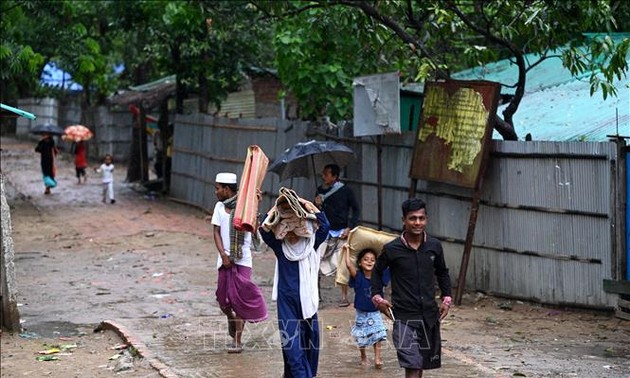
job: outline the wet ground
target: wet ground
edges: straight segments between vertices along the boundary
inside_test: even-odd
[[[115,173],[116,205],[102,204],[99,176],[91,172],[87,184],[76,185],[71,157],[62,155],[59,160],[58,185],[48,197],[44,195],[36,154],[31,143],[2,137],[2,170],[9,180],[8,189],[12,211],[20,308],[24,329],[44,335],[85,327],[95,327],[106,319],[120,325],[163,365],[162,375],[186,377],[280,377],[282,369],[275,304],[270,301],[274,259],[272,252],[261,250],[254,256],[254,279],[262,288],[269,305],[269,320],[256,324],[248,324],[244,335],[245,349],[241,355],[226,354],[225,347],[228,340],[226,323],[214,300],[216,252],[204,211],[159,197],[152,199],[139,189],[124,183],[126,167],[118,165]],[[425,372],[425,377],[495,377],[528,376],[627,377],[630,370],[630,324],[608,314],[553,308],[496,298],[477,293],[466,293],[462,306],[453,308],[443,324],[443,369]],[[380,377],[403,376],[390,342],[383,347],[384,370],[359,366],[359,355],[350,336],[353,308],[337,308],[338,289],[333,287],[331,278],[322,280],[320,316],[322,336],[319,377]]]

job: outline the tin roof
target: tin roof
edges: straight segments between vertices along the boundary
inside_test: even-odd
[[[564,141],[608,141],[607,135],[617,135],[630,136],[630,80],[627,76],[614,82],[618,96],[609,96],[605,101],[600,90],[590,97],[589,71],[577,77],[573,77],[568,69],[563,66],[560,58],[549,58],[531,69],[527,75],[525,94],[514,117],[514,126],[519,137],[524,138],[527,133],[531,134],[533,140]],[[502,83],[502,94],[513,94],[518,71],[517,66],[507,59],[456,73],[451,77],[461,80],[487,80]],[[630,37],[630,33],[615,33],[609,35],[616,43]],[[525,59],[530,62],[534,62],[541,55],[537,54],[526,54]],[[503,139],[495,130],[493,139]],[[497,112],[500,116],[505,106],[500,106]],[[630,52],[625,59],[630,65]],[[562,47],[556,52],[561,53]]]
[[[606,135],[615,135],[630,136],[630,88],[628,84],[628,79],[614,82],[618,92],[617,97],[609,96],[605,101],[600,91],[590,96],[590,86],[588,81],[576,80],[550,88],[526,94],[523,98],[514,117],[514,126],[518,136],[523,139],[527,133],[531,134],[533,140],[560,141],[606,141],[610,139]],[[503,139],[495,129],[493,139]],[[501,106],[497,111],[500,116],[505,106]]]
[[[176,75],[171,75],[155,81],[136,86],[129,87],[129,90],[122,90],[117,92],[109,98],[109,102],[114,105],[119,105],[140,104],[147,109],[152,109],[158,107],[160,103],[170,96],[174,94],[176,89]]]

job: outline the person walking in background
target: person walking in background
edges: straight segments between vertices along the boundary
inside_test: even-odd
[[[116,200],[114,198],[114,179],[113,175],[114,169],[113,159],[111,155],[107,154],[104,158],[102,163],[100,167],[96,168],[95,171],[102,174],[103,194],[103,203],[106,203],[108,198],[111,204],[115,204]]]
[[[216,297],[222,311],[227,316],[229,334],[234,340],[228,348],[228,353],[241,353],[243,349],[242,340],[242,333],[244,329],[245,321],[258,322],[265,320],[268,316],[266,304],[261,289],[251,280],[252,268],[252,255],[251,251],[252,239],[252,233],[235,230],[233,226],[233,218],[238,196],[237,176],[233,173],[218,173],[215,179],[215,194],[218,200],[214,208],[212,218],[214,242],[218,252],[217,262],[218,278]]]
[[[380,370],[383,366],[381,355],[381,342],[386,340],[387,335],[387,331],[380,312],[372,302],[370,293],[371,287],[371,279],[372,271],[376,262],[377,253],[370,249],[364,249],[357,255],[356,265],[352,262],[348,244],[344,244],[342,253],[350,275],[348,286],[354,288],[355,292],[354,301],[355,313],[355,322],[352,328],[352,334],[360,350],[361,365],[366,366],[369,364],[366,351],[366,347],[373,346],[374,350],[374,367]],[[383,286],[386,286],[389,282],[389,270],[386,269],[382,277]]]
[[[423,369],[433,369],[441,367],[441,350],[440,321],[447,316],[452,299],[449,271],[446,265],[442,246],[439,240],[427,234],[426,229],[428,222],[425,202],[419,198],[406,199],[402,204],[403,231],[400,237],[386,244],[378,257],[371,279],[371,289],[372,301],[379,310],[394,321],[392,336],[400,366],[405,369],[405,378],[422,377]],[[392,286],[391,303],[382,296],[386,268],[390,269]],[[442,300],[439,308],[436,302],[434,281],[437,280]]]
[[[163,189],[165,193],[169,193],[170,191],[171,176],[172,166],[173,148],[174,136],[174,123],[169,123],[167,130],[167,134],[163,137],[166,137],[165,158],[164,165],[163,178],[164,180],[163,185]]]
[[[56,165],[55,160],[58,153],[58,149],[51,134],[43,134],[35,149],[36,152],[40,153],[41,157],[40,161],[42,174],[45,187],[45,194],[47,195],[51,193],[51,188],[56,187],[57,183],[55,178],[56,176]]]
[[[81,179],[83,176],[83,183],[85,183],[87,179],[86,170],[88,166],[87,149],[87,143],[83,141],[79,141],[74,143],[73,149],[75,166],[76,176],[78,180],[78,184],[81,184]]]
[[[339,180],[340,168],[337,164],[329,164],[324,167],[322,174],[323,184],[318,187],[314,202],[317,207],[325,213],[330,222],[330,230],[326,243],[323,243],[320,250],[321,262],[320,268],[321,272],[324,276],[331,276],[335,274],[341,259],[341,249],[343,245],[348,237],[350,230],[357,226],[360,215],[360,211],[358,203],[352,190]],[[340,308],[349,306],[348,295],[347,297],[348,289],[346,285],[340,284],[341,290],[341,299],[339,304]]]
[[[154,132],[153,137],[153,142],[155,158],[154,167],[157,179],[163,179],[164,161],[163,141],[159,130]]]
[[[317,313],[319,304],[318,285],[319,256],[316,248],[325,240],[328,233],[329,224],[325,214],[319,211],[314,204],[297,196],[294,191],[281,187],[281,195],[267,214],[259,229],[263,241],[273,250],[276,257],[276,265],[272,298],[277,301],[278,324],[282,346],[282,353],[284,365],[283,378],[311,378],[317,375],[320,345],[320,333]]]

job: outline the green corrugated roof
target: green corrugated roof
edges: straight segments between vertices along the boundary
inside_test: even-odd
[[[176,79],[176,75],[171,75],[151,82],[135,86],[129,86],[130,90],[142,92],[149,91],[153,90],[162,86],[166,84],[170,84],[175,83]]]
[[[579,77],[572,77],[570,72],[562,64],[561,58],[549,58],[530,70],[527,75],[525,94],[514,117],[514,126],[521,140],[529,132],[535,140],[565,141],[573,140],[604,141],[608,139],[606,135],[620,134],[626,136],[630,136],[630,78],[626,77],[614,83],[618,93],[618,97],[610,96],[605,101],[601,92],[596,92],[591,98],[589,81],[590,71]],[[453,79],[466,80],[487,80],[502,83],[502,94],[513,94],[518,72],[517,66],[507,59],[479,67],[466,70],[453,75]],[[630,37],[630,33],[615,33],[609,35],[616,43]],[[535,62],[539,54],[526,54],[525,59],[530,62]],[[493,137],[497,139],[503,139],[495,130]],[[630,52],[625,60],[630,64]],[[497,113],[501,114],[504,107],[500,107]],[[590,33],[589,38],[596,35]]]
[[[588,82],[577,80],[551,88],[531,93],[525,94],[514,117],[514,127],[521,140],[529,132],[534,140],[561,141],[608,141],[607,135],[615,135],[630,136],[630,89],[627,78],[625,82],[619,81],[615,83],[618,93],[618,97],[609,97],[605,101],[600,91],[590,97],[590,87]],[[495,130],[493,138],[502,139]],[[497,114],[501,115],[504,107],[499,107]]]
[[[579,80],[588,80],[591,74],[590,70],[577,77],[572,77],[570,71],[562,66],[562,62],[560,56],[565,47],[561,47],[547,55],[558,55],[546,59],[542,62],[528,71],[525,92],[533,92]],[[452,79],[467,80],[486,80],[498,82],[502,84],[502,94],[514,94],[515,90],[515,85],[518,78],[518,67],[509,59],[504,59],[499,61],[462,71],[452,75]],[[630,33],[611,33],[609,35],[616,45],[625,39],[630,38]],[[542,54],[525,54],[525,61],[531,64],[539,60]],[[587,33],[587,37],[593,38],[602,35],[594,33]]]

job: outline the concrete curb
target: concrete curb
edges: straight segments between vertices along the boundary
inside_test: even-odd
[[[180,378],[177,374],[173,373],[169,367],[163,363],[155,356],[153,354],[141,340],[134,335],[123,325],[117,322],[110,320],[105,320],[100,323],[100,325],[93,331],[98,332],[102,330],[111,330],[118,334],[126,343],[134,347],[140,356],[147,359],[150,365],[164,378]]]

